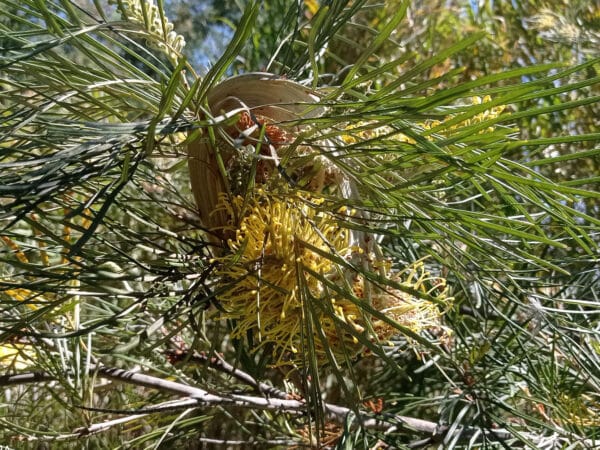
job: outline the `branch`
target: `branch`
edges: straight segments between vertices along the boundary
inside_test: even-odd
[[[307,404],[303,401],[291,399],[273,398],[234,394],[217,395],[200,388],[144,374],[121,369],[102,366],[90,366],[90,373],[105,378],[171,393],[186,398],[162,403],[153,407],[130,411],[117,410],[112,412],[120,414],[131,414],[131,416],[77,429],[75,433],[81,436],[106,430],[110,427],[151,413],[208,406],[235,407],[276,411],[297,415],[307,414]],[[388,431],[401,425],[403,430],[427,435],[427,443],[441,443],[451,429],[447,426],[441,426],[436,423],[412,417],[396,415],[383,415],[375,419],[365,414],[358,417],[361,427]],[[0,376],[0,386],[6,386],[36,382],[53,381],[55,377],[45,372],[30,372],[21,374]],[[498,441],[513,438],[513,434],[505,429],[494,429],[484,430],[472,427],[454,429],[460,433],[461,440],[469,439],[477,435],[480,439],[486,436],[488,440],[493,435]],[[330,419],[343,424],[349,415],[355,415],[351,409],[337,405],[325,403],[324,409]],[[527,437],[532,440],[540,440],[544,437],[527,433]],[[583,440],[583,444],[591,444],[591,440]],[[223,361],[225,367],[233,368]],[[245,372],[239,371],[238,375],[242,376]],[[413,443],[418,447],[421,441]]]
[[[190,353],[187,351],[176,351],[170,350],[166,352],[169,359],[173,364],[180,361],[188,361],[203,364],[208,364],[208,366],[222,372],[230,375],[253,388],[258,392],[267,396],[283,399],[290,399],[289,394],[275,387],[265,383],[257,381],[254,377],[243,371],[236,368],[224,360],[218,355],[209,358],[204,354],[196,352]]]
[[[160,378],[116,368],[97,367],[95,371],[98,376],[119,381],[169,392],[182,396],[189,397],[196,401],[196,406],[233,406],[245,408],[276,410],[298,414],[304,414],[306,406],[303,401],[274,398],[268,398],[236,394],[222,395],[216,395],[202,389],[184,384],[166,380]]]
[[[276,410],[288,413],[301,415],[306,413],[306,402],[292,399],[269,398],[235,394],[225,395],[216,395],[199,388],[143,374],[121,369],[101,366],[92,366],[89,373],[96,373],[97,376],[168,392],[187,398],[185,402],[176,405],[177,408],[184,408],[204,406],[235,406],[245,408]],[[6,375],[0,376],[0,386],[55,380],[53,376],[45,372],[31,372],[14,375]],[[437,424],[419,419],[402,416],[394,416],[395,419],[416,431],[428,433],[434,433],[437,428]],[[339,422],[344,422],[352,410],[341,406],[325,403],[324,407],[329,416]],[[139,415],[174,409],[174,404],[167,402],[156,407],[140,409],[135,411],[115,411],[115,413],[131,413]],[[369,428],[386,428],[381,420],[365,416],[362,425]],[[228,367],[227,363],[223,367]]]

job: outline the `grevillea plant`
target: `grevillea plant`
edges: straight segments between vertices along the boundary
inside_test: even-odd
[[[597,11],[581,0],[550,13],[537,2],[434,2],[345,0],[288,2],[282,0],[227,2],[0,0],[0,386],[0,443],[9,447],[180,448],[226,447],[291,448],[396,448],[443,447],[568,448],[598,446],[600,340],[598,314],[598,169],[599,64],[594,46]],[[225,37],[221,43],[199,32],[206,28]],[[220,56],[209,62],[205,55],[212,44]],[[554,40],[552,47],[539,47],[545,36]],[[566,28],[551,34],[548,22]]]

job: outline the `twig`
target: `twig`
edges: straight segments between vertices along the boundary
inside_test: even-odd
[[[236,394],[222,395],[216,395],[199,388],[143,374],[128,371],[116,368],[98,367],[96,371],[97,375],[102,377],[169,392],[182,396],[189,397],[197,402],[197,406],[234,406],[246,408],[276,410],[293,413],[304,413],[306,406],[302,401],[260,397]]]
[[[12,375],[0,375],[0,386],[5,386],[18,385],[39,382],[51,381],[55,381],[57,378],[48,373],[44,372],[26,372]]]
[[[143,412],[134,412],[133,414],[123,417],[75,429],[72,433],[81,436],[87,436],[105,431],[114,426],[129,422],[151,414],[155,412],[162,412],[170,410],[174,410],[184,408],[188,408],[196,406],[196,401],[193,399],[186,398],[178,400],[165,402],[157,405],[150,410],[145,408]],[[84,407],[87,410],[97,411],[101,409]],[[110,410],[114,413],[124,413],[122,412],[117,412]]]
[[[283,399],[289,399],[290,395],[273,386],[258,381],[248,373],[236,368],[217,355],[210,358],[204,354],[194,352],[190,355],[187,351],[180,352],[174,351],[168,351],[167,354],[171,360],[186,360],[203,364],[207,364],[210,367],[230,375],[253,388],[258,392],[266,396]]]

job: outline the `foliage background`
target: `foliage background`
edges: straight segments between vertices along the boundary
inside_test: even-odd
[[[167,15],[158,14],[158,31],[142,21],[122,20],[113,3],[3,0],[0,19],[1,79],[0,205],[1,211],[0,284],[3,400],[0,406],[0,442],[14,448],[221,447],[329,445],[351,448],[454,446],[558,448],[593,448],[600,439],[600,332],[598,302],[599,60],[600,8],[595,2],[393,1],[381,5],[369,2],[216,2],[193,7],[184,2],[155,2]],[[399,268],[429,255],[428,270],[447,279],[454,300],[444,319],[455,334],[451,345],[410,348],[402,336],[379,358],[365,358],[341,370],[308,368],[321,382],[302,392],[242,344],[228,339],[228,324],[214,320],[210,308],[219,287],[211,283],[211,251],[194,210],[183,145],[186,133],[207,126],[197,114],[209,82],[229,75],[265,69],[333,92],[329,106],[337,113],[319,123],[324,131],[343,137],[349,124],[373,130],[389,125],[410,138],[400,142],[384,135],[371,139],[357,131],[347,159],[330,157],[360,183],[362,198],[352,206],[379,214],[369,228],[386,235],[381,246]],[[216,354],[255,379],[304,398],[313,415],[216,403],[137,415],[139,411],[175,398],[158,384],[128,383],[93,370],[100,366],[121,368],[204,389],[224,400],[236,394],[261,395],[210,358]],[[346,421],[333,420],[317,407],[324,401],[351,408]],[[163,50],[175,42],[166,30],[167,17],[186,42],[182,57]],[[423,419],[438,429],[413,429],[398,416]],[[359,413],[380,418],[383,425],[371,428],[354,417]],[[14,374],[38,374],[27,383],[18,382]],[[386,176],[396,181],[393,189],[381,189]],[[485,112],[506,104],[499,117]],[[488,107],[472,100],[491,96]]]

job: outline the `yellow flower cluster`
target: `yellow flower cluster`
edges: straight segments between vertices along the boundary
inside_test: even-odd
[[[427,330],[436,331],[440,342],[447,342],[452,331],[442,325],[439,304],[449,305],[452,299],[448,295],[448,290],[444,279],[432,276],[425,268],[423,261],[418,261],[401,272],[390,272],[385,274],[395,287],[376,285],[366,280],[360,275],[355,278],[352,288],[352,294],[356,301],[346,299],[333,299],[332,304],[337,316],[354,329],[355,333],[340,333],[340,327],[331,319],[322,320],[321,325],[330,345],[335,348],[345,347],[346,351],[354,352],[367,351],[359,342],[356,333],[360,333],[370,340],[386,344],[395,335],[401,334],[398,326],[417,334]],[[389,321],[370,316],[367,312],[360,308],[361,303],[370,304],[373,308],[387,317]],[[427,301],[413,295],[407,291],[415,291],[435,298],[436,302]],[[368,284],[368,294],[365,288]]]
[[[307,9],[311,15],[315,15],[318,11],[320,7],[319,2],[318,0],[304,0],[304,4]]]
[[[29,364],[29,357],[33,354],[28,345],[8,343],[2,343],[0,346],[0,367],[9,367],[18,370],[26,368]],[[7,289],[0,292],[0,294],[6,295],[12,299],[25,303],[27,307],[33,310],[38,308],[33,304],[29,303],[29,300],[34,297],[33,293],[27,289],[19,288]],[[27,257],[20,248],[13,240],[6,236],[0,236],[0,238],[4,243],[15,255],[18,260],[23,263],[28,263],[29,261]]]
[[[341,255],[347,253],[348,232],[337,227],[331,217],[318,213],[301,198],[278,199],[259,191],[259,195],[246,201],[241,197],[235,197],[230,203],[223,195],[220,208],[225,210],[230,218],[231,231],[236,235],[227,242],[232,253],[219,259],[220,265],[218,271],[220,278],[230,282],[230,287],[218,297],[225,312],[225,317],[236,320],[237,326],[232,336],[238,338],[245,336],[247,331],[254,330],[263,344],[269,343],[275,346],[274,352],[281,358],[296,354],[302,346],[301,340],[303,315],[302,298],[308,296],[319,298],[323,296],[324,290],[320,277],[331,273],[334,267],[332,260],[322,254]],[[236,228],[234,217],[242,217],[240,224]]]
[[[350,125],[345,129],[351,133],[342,135],[344,142],[351,144],[388,135],[390,140],[415,144],[414,139],[396,131],[392,127],[386,126],[371,128],[369,122],[358,122],[360,123]],[[504,112],[506,105],[499,105],[490,108],[467,119],[457,124],[452,125],[441,132],[441,134],[449,134],[455,130],[459,130],[463,127],[491,120],[499,116]],[[417,124],[417,126],[424,130],[429,130],[441,125],[446,121],[456,116],[452,114],[445,117],[443,121],[437,120],[428,120]],[[492,101],[491,96],[487,95],[483,97],[475,96],[471,98],[471,105],[477,105],[484,104]],[[485,130],[478,131],[484,133],[493,131],[495,127],[489,127]],[[432,136],[427,136],[427,140],[433,140]]]
[[[342,135],[342,139],[345,143],[352,144],[362,141],[376,138],[387,135],[391,135],[394,131],[390,126],[383,126],[372,128],[370,122],[362,121],[357,123],[348,125],[345,131],[351,131],[351,134],[346,134]],[[396,134],[393,139],[400,139],[407,138],[403,134]]]
[[[558,399],[560,404],[564,407],[568,414],[564,421],[564,422],[581,426],[600,427],[600,403],[589,396],[584,394],[577,397],[572,397],[566,394],[561,394]]]
[[[165,16],[161,14],[158,7],[154,4],[153,0],[109,0],[109,4],[117,4],[123,19],[143,26],[153,37],[148,43],[154,48],[163,52],[172,61],[178,61],[180,53],[185,45],[185,39],[174,31],[174,27]]]
[[[336,359],[344,361],[345,355],[353,356],[366,349],[359,336],[371,341],[386,341],[399,330],[387,321],[371,318],[360,305],[368,303],[394,321],[416,333],[432,327],[440,329],[440,311],[436,304],[419,299],[397,288],[376,287],[371,284],[366,290],[364,277],[357,274],[350,274],[333,262],[334,258],[351,258],[353,251],[349,246],[349,232],[338,227],[331,217],[314,209],[301,197],[280,199],[260,191],[258,195],[249,199],[237,197],[230,201],[223,195],[220,207],[230,218],[229,254],[219,258],[217,274],[225,287],[218,296],[224,317],[235,321],[234,338],[244,338],[250,330],[260,342],[259,346],[272,345],[275,366],[299,362],[305,357],[306,339],[306,302],[320,302],[317,307],[311,307],[314,326],[321,329],[313,331],[314,353],[320,362],[327,361],[327,346]],[[434,279],[424,270],[423,262],[419,262],[404,273],[389,275],[394,283],[446,300],[445,280],[436,279],[435,287],[427,290],[426,285]],[[237,227],[236,217],[242,217]],[[330,289],[333,283],[338,289]]]
[[[35,361],[36,353],[30,343],[16,342],[2,342],[0,346],[0,367],[8,367],[19,370],[31,366]],[[0,296],[7,298],[13,302],[21,302],[28,310],[36,311],[43,305],[51,304],[56,299],[56,295],[48,292],[42,292],[19,287],[0,289]],[[59,270],[70,262],[65,255],[69,247],[65,247],[59,252],[54,251],[49,252],[44,240],[39,240],[39,253],[36,257],[46,270],[51,270],[53,263]],[[8,236],[1,235],[0,240],[20,263],[31,266],[32,262],[20,245]],[[92,214],[91,210],[86,208],[76,226],[86,229],[90,227],[92,222],[89,218]],[[71,226],[65,223],[62,228],[62,241],[70,243],[75,242],[72,234],[73,230]],[[0,274],[0,281],[9,280],[14,286],[19,279],[10,274]],[[32,226],[32,233],[39,237],[41,225]],[[40,223],[39,215],[33,214],[28,218],[34,223]],[[79,286],[79,281],[74,277],[68,284],[74,288]],[[63,308],[61,315],[68,322],[72,323],[71,318]],[[69,215],[70,209],[64,208],[65,217]],[[75,305],[78,301],[78,295],[72,298]],[[81,260],[76,255],[75,260]],[[50,318],[49,314],[43,317]],[[57,308],[58,313],[61,308]]]
[[[467,125],[485,122],[485,121],[494,119],[501,115],[504,111],[506,109],[506,105],[499,105],[490,108],[478,114],[471,118],[464,121],[457,125],[454,125],[451,129],[459,128]],[[488,103],[492,101],[491,97],[487,95],[482,98],[477,96],[472,97],[471,104],[476,105]],[[493,131],[493,127],[489,127],[487,131]],[[483,130],[479,132],[484,134],[486,130]]]
[[[35,354],[33,350],[29,345],[21,344],[4,344],[0,346],[0,368],[9,368],[17,370],[22,370],[29,367],[35,359]]]
[[[293,105],[318,102],[319,97],[297,83],[255,76],[235,77],[216,86],[207,97],[213,111],[230,111],[240,107],[240,101],[251,110],[240,113],[234,126],[221,130],[233,140],[241,140],[241,149],[224,140],[225,145],[198,140],[188,146],[191,181],[202,222],[216,242],[215,272],[221,316],[233,323],[232,336],[235,340],[251,338],[253,348],[272,352],[274,366],[297,365],[315,357],[320,363],[333,359],[344,361],[383,342],[387,343],[396,333],[414,334],[430,328],[442,329],[439,305],[448,300],[444,282],[429,276],[421,262],[409,267],[406,272],[392,272],[390,263],[381,256],[374,236],[363,229],[349,230],[339,225],[344,216],[363,227],[365,223],[354,210],[342,207],[335,214],[327,212],[322,198],[353,199],[361,195],[343,170],[317,148],[335,146],[335,142],[325,139],[315,144],[303,144],[301,133],[310,131],[308,125],[282,127],[281,123],[300,118],[318,117],[326,112],[321,106],[307,112]],[[393,127],[364,122],[341,137],[349,144],[376,138],[409,139]],[[221,174],[215,158],[218,153],[228,174]],[[304,190],[304,194],[289,195],[290,184]],[[284,174],[276,169],[280,160],[285,163]],[[288,108],[274,107],[270,103],[285,104],[289,100]],[[243,153],[247,146],[255,147],[253,152]],[[258,149],[261,134],[267,138]]]
[[[397,323],[415,333],[419,333],[425,330],[432,329],[439,331],[440,340],[443,341],[449,337],[451,331],[440,324],[441,312],[437,304],[414,296],[399,288],[387,288],[376,291],[372,296],[372,303],[374,308],[383,313]],[[426,269],[422,259],[408,267],[402,272],[390,275],[391,280],[399,285],[432,297],[448,305],[452,299],[448,297],[448,290],[445,279],[433,276]],[[373,321],[373,328],[378,338],[383,341],[387,340],[397,333],[397,329],[387,322],[379,319]]]

